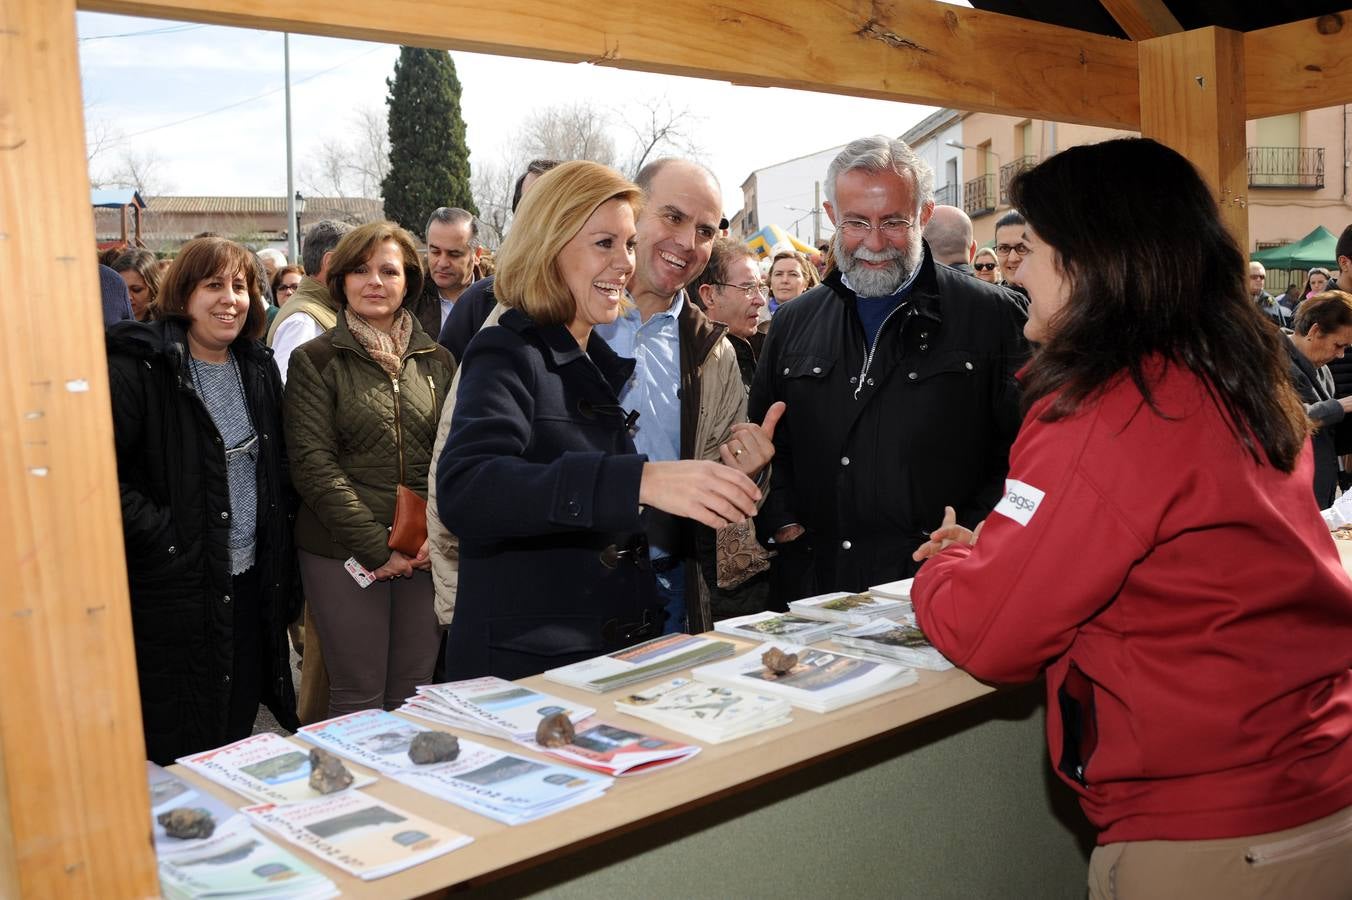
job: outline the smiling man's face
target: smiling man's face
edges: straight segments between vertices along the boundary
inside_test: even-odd
[[[707,172],[688,162],[672,161],[661,168],[653,178],[637,226],[637,263],[632,293],[670,299],[699,275],[708,263],[721,216],[721,200],[717,186]]]

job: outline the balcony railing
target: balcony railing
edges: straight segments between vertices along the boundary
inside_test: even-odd
[[[966,182],[963,187],[963,209],[968,215],[973,217],[993,212],[996,206],[996,176],[989,173]]]
[[[1299,189],[1320,189],[1325,186],[1324,169],[1325,148],[1295,147],[1247,147],[1248,183],[1250,187],[1294,188]]]
[[[961,201],[961,186],[956,183],[952,183],[939,188],[935,190],[935,201],[936,205],[959,206]]]
[[[999,203],[1004,204],[1009,204],[1009,186],[1016,175],[1033,167],[1036,163],[1036,157],[1030,155],[1019,157],[1007,164],[1000,167],[999,172]]]

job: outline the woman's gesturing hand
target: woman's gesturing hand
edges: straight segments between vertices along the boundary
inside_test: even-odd
[[[749,477],[733,468],[710,461],[696,460],[644,463],[641,479],[639,502],[672,514],[694,519],[714,529],[733,523],[744,521],[755,514],[760,493]]]
[[[944,517],[940,528],[931,533],[929,541],[923,544],[913,553],[914,561],[922,561],[936,554],[954,542],[958,542],[975,545],[984,522],[979,524],[974,531],[956,524],[956,513],[952,507],[945,507]]]

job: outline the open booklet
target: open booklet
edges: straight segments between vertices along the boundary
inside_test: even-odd
[[[223,747],[179,758],[177,762],[208,779],[256,801],[283,804],[311,800],[324,796],[309,787],[310,762],[308,750],[272,733],[261,733]],[[374,777],[353,772],[354,782],[349,789],[362,787],[376,782]]]
[[[729,642],[696,635],[672,634],[658,637],[619,651],[543,672],[543,678],[580,689],[600,693],[731,655],[736,651],[735,645]]]
[[[577,724],[575,738],[568,744],[555,748],[544,747],[532,740],[519,742],[522,746],[578,766],[613,776],[622,776],[654,771],[686,760],[697,754],[701,748],[695,746],[648,735],[609,724],[592,717]]]
[[[791,722],[791,706],[786,700],[753,690],[692,681],[686,678],[678,678],[614,700],[616,710],[674,730],[709,743],[721,743]]]
[[[249,827],[248,820],[241,816],[246,825],[243,829],[210,838],[190,850],[158,859],[158,872],[162,894],[168,900],[205,900],[212,898],[235,900],[324,900],[340,895],[336,885],[327,877]]]
[[[790,671],[780,674],[769,671],[761,662],[763,652],[760,648],[736,658],[697,668],[691,673],[696,680],[748,690],[754,690],[786,699],[793,705],[816,712],[827,712],[914,683],[918,674],[912,669],[897,664],[864,659],[842,653],[786,644],[772,644],[786,654],[797,654],[797,662]]]
[[[450,852],[471,842],[471,837],[398,808],[363,792],[348,790],[303,803],[287,805],[266,804],[243,808],[243,812],[256,822],[289,842],[302,847],[324,860],[366,881],[386,876]]]
[[[488,676],[463,681],[418,687],[415,696],[407,699],[399,711],[439,723],[497,737],[513,740],[533,737],[541,719],[556,713],[565,713],[574,724],[593,714],[594,709],[499,678]]]

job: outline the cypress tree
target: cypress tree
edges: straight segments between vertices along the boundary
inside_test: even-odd
[[[402,47],[392,80],[387,78],[390,165],[382,186],[385,216],[415,234],[422,235],[429,214],[439,206],[458,206],[478,215],[471,195],[469,155],[460,108],[461,89],[451,57],[448,51]]]

